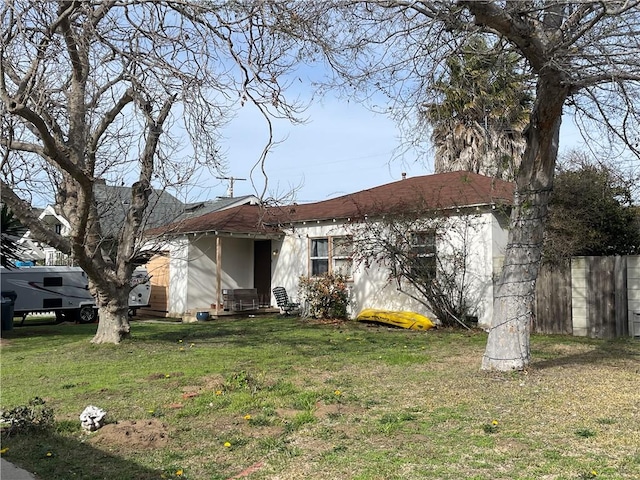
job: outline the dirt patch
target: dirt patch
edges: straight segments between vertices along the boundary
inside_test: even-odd
[[[288,420],[292,419],[302,411],[300,410],[293,409],[287,408],[279,408],[275,410],[278,417]]]
[[[206,375],[202,380],[204,384],[201,390],[209,390],[214,391],[221,390],[225,383],[225,379],[223,375],[219,374]]]
[[[190,396],[190,397],[199,395],[199,394],[203,393],[204,389],[202,386],[196,385],[190,385],[181,387],[183,393],[183,397],[186,395]]]
[[[106,425],[92,435],[91,442],[103,446],[110,446],[137,449],[152,449],[164,447],[168,443],[169,437],[169,432],[167,426],[161,422],[155,419],[147,420],[131,420],[118,422]]]

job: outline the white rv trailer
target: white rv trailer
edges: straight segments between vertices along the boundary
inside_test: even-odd
[[[0,275],[2,292],[13,291],[18,295],[15,300],[14,311],[15,316],[25,316],[30,313],[45,312],[55,312],[57,319],[71,319],[84,323],[91,323],[97,319],[97,309],[94,298],[89,291],[87,274],[79,267],[42,267],[26,267],[11,269],[1,268]],[[148,306],[150,295],[150,279],[145,268],[139,267],[134,272],[131,282],[131,290],[129,296],[129,305],[130,313],[135,314],[136,309]]]

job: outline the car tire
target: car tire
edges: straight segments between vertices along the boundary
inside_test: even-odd
[[[83,324],[96,322],[97,317],[97,311],[94,307],[90,306],[82,306],[78,311],[78,322]]]

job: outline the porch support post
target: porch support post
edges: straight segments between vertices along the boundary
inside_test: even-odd
[[[221,303],[222,303],[221,281],[222,261],[222,240],[219,234],[216,238],[216,287],[217,291],[216,308],[216,316],[218,316]]]

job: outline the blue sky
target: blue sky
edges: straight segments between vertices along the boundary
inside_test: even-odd
[[[434,173],[431,153],[408,150],[400,154],[400,132],[394,122],[382,115],[371,112],[364,106],[332,98],[310,105],[305,115],[308,119],[307,124],[294,126],[284,121],[276,123],[274,137],[283,141],[268,155],[265,166],[268,175],[267,196],[279,197],[296,188],[295,200],[300,203],[324,200],[402,179],[402,171],[413,176]],[[265,181],[259,171],[254,172],[255,190],[250,180],[250,171],[258,160],[267,136],[266,124],[248,107],[244,107],[223,132],[224,139],[221,145],[228,162],[226,176],[247,179],[234,181],[234,196],[261,193]],[[209,199],[228,194],[228,182],[211,175],[202,175],[197,187],[190,189],[190,201]],[[582,141],[570,117],[563,122],[560,150],[579,146]]]

